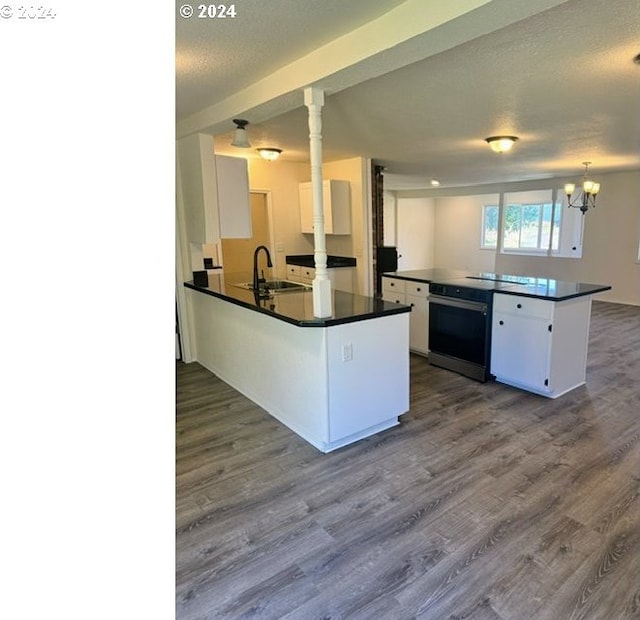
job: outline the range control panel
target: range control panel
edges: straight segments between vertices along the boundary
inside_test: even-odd
[[[440,296],[487,303],[491,301],[493,293],[493,287],[489,290],[483,288],[479,288],[464,286],[459,286],[454,284],[430,283],[429,288],[429,293]]]

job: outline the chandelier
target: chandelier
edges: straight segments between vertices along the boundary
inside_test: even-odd
[[[565,184],[564,189],[567,196],[568,203],[568,207],[573,208],[579,208],[583,215],[585,214],[590,207],[595,209],[596,203],[596,198],[600,188],[600,184],[591,180],[588,175],[588,169],[592,162],[583,162],[585,169],[582,182],[582,188],[576,194],[575,199],[572,203],[572,196],[574,193],[576,186],[572,183]]]

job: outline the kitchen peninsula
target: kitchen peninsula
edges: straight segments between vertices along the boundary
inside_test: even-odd
[[[209,286],[185,283],[192,300],[197,361],[246,396],[320,451],[329,452],[398,424],[398,416],[409,410],[409,307],[337,290],[332,291],[333,312],[329,318],[314,318],[311,289],[277,293],[264,298],[243,286],[243,279],[229,274],[209,274]]]

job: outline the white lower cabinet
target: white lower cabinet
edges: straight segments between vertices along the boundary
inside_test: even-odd
[[[382,278],[383,300],[394,303],[399,303],[411,306],[410,321],[410,350],[424,355],[428,355],[428,329],[429,325],[428,314],[428,283],[409,281],[383,276]]]
[[[332,284],[332,289],[353,293],[353,276],[355,268],[349,267],[341,267],[339,268],[328,268],[327,272]],[[287,279],[297,282],[300,282],[311,286],[315,276],[315,268],[299,266],[287,263],[286,267]]]
[[[493,302],[491,362],[491,371],[497,381],[549,397],[555,398],[586,382],[586,360],[591,302],[591,296],[580,297],[562,301],[555,301],[496,293]]]
[[[301,281],[301,267],[298,265],[286,264],[286,274],[287,272],[286,278],[289,280],[299,282]]]
[[[401,279],[394,278],[383,276],[382,279],[382,286],[383,300],[394,303],[400,303],[404,304],[406,295],[405,296],[406,281]]]

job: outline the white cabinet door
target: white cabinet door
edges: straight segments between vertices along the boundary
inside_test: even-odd
[[[216,244],[220,238],[219,221],[217,203],[217,181],[212,137],[204,134],[193,134],[178,141],[177,149],[178,187],[183,206],[187,238],[190,243],[197,244]]]
[[[513,314],[494,312],[492,330],[491,371],[499,380],[543,392],[551,391],[549,371],[552,334],[549,321],[538,317],[518,316]]]
[[[411,306],[410,321],[410,349],[426,355],[428,352],[428,330],[429,326],[428,315],[428,300],[427,296],[411,295],[407,293],[405,297],[406,304]]]
[[[351,234],[350,194],[349,181],[333,180],[325,180],[322,185],[323,189],[323,202],[324,226],[326,234]],[[301,221],[301,233],[314,233],[312,184],[308,182],[299,184],[300,217]]]
[[[382,283],[383,300],[388,302],[405,304],[411,306],[410,321],[410,350],[426,355],[428,351],[428,283],[409,281],[401,279],[383,276]]]
[[[244,158],[227,157],[214,155],[212,137],[201,134],[194,134],[178,141],[178,153],[179,189],[183,203],[188,242],[196,244],[217,244],[221,238],[248,238],[252,237],[251,224],[251,214],[247,163]]]
[[[247,161],[243,158],[223,156],[215,156],[216,164],[218,207],[221,238],[252,238],[252,231],[251,212]]]

